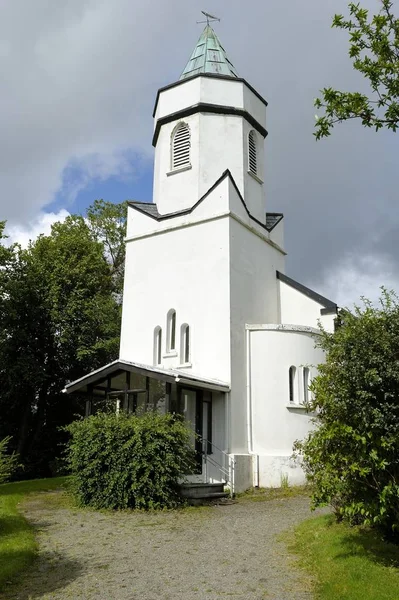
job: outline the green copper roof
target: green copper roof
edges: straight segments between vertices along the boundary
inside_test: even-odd
[[[233,65],[228,59],[225,51],[213,29],[208,24],[199,39],[195,48],[180,78],[184,79],[200,73],[207,73],[223,75],[233,77],[239,77]]]

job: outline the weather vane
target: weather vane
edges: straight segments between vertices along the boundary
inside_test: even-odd
[[[206,17],[206,21],[200,21],[196,23],[198,24],[205,23],[209,26],[210,23],[216,21],[220,22],[220,18],[219,18],[208,13],[204,11],[201,11],[204,16]]]

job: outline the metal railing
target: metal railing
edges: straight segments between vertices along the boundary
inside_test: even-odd
[[[200,437],[202,444],[203,473],[205,482],[208,482],[208,465],[211,465],[219,471],[226,485],[232,478],[232,471],[233,471],[235,462],[230,455],[209,440]],[[209,446],[221,454],[223,464],[217,461],[213,454],[208,452]]]

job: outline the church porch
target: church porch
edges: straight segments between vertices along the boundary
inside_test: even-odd
[[[121,360],[117,360],[67,385],[64,392],[68,394],[77,394],[85,403],[85,415],[89,416],[108,407],[118,412],[124,411],[130,414],[138,414],[153,410],[163,414],[169,413],[182,415],[192,430],[192,443],[196,450],[197,462],[196,472],[185,477],[190,484],[205,484],[228,483],[230,478],[232,462],[225,450],[226,442],[226,397],[230,389],[228,384],[219,381],[203,379],[192,374],[183,373],[177,369],[164,369]]]

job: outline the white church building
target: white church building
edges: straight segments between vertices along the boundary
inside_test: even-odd
[[[181,413],[193,429],[198,458],[198,473],[190,479],[205,482],[225,482],[235,493],[253,486],[279,486],[283,479],[294,485],[304,481],[303,471],[291,458],[294,440],[305,437],[311,425],[306,406],[309,384],[323,358],[323,352],[314,346],[320,321],[327,330],[333,331],[337,305],[285,275],[284,225],[283,214],[266,212],[264,184],[267,101],[244,79],[240,78],[211,26],[207,24],[179,80],[159,90],[155,101],[153,143],[155,150],[153,203],[129,202],[126,241],[126,257],[121,338],[119,359],[66,386],[66,392],[87,395],[86,414],[107,398],[115,400],[120,411],[155,410]]]

